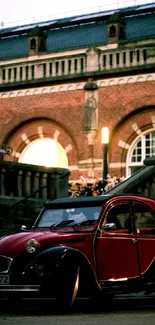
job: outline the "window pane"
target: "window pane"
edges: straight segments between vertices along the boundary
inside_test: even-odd
[[[142,158],[142,151],[141,147],[142,145],[140,140],[136,145],[135,149],[133,150],[132,159],[131,161],[134,162],[140,162]]]
[[[125,229],[129,230],[130,216],[130,209],[128,204],[120,204],[112,208],[111,209],[108,214],[106,220],[106,224],[109,223],[114,223],[116,227],[115,231],[116,230],[120,230]],[[114,231],[114,229],[111,230]],[[130,225],[131,227],[131,224]]]
[[[155,153],[155,132],[154,132],[147,134],[145,137],[145,153],[146,157],[150,157],[154,155]]]
[[[155,131],[153,131],[151,132],[146,134],[140,134],[139,138],[132,148],[131,151],[130,161],[128,163],[129,171],[129,175],[133,174],[133,171],[137,169],[135,168],[141,168],[144,164],[143,165],[144,160],[150,157],[155,156]]]
[[[135,224],[137,231],[137,233],[144,234],[154,234],[155,236],[155,216],[151,213],[153,212],[149,210],[147,206],[140,204],[135,204],[134,207],[134,216]]]

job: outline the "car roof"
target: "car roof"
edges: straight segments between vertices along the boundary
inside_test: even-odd
[[[63,206],[61,207],[70,206],[86,206],[84,205],[91,206],[101,205],[104,203],[112,196],[108,195],[102,195],[100,196],[91,196],[87,197],[69,198],[71,197],[64,198],[60,198],[53,200],[49,200],[44,203],[44,207],[47,208],[53,208]]]
[[[59,208],[79,207],[84,206],[82,207],[97,206],[101,206],[105,203],[111,198],[114,198],[119,199],[123,197],[128,200],[140,200],[141,202],[149,204],[154,205],[155,201],[154,199],[147,197],[139,195],[129,194],[123,194],[113,195],[109,193],[110,194],[106,194],[98,196],[94,196],[72,198],[70,197],[58,198],[54,200],[48,200],[45,202],[44,203],[44,207],[45,209],[50,208],[54,208],[61,209]]]

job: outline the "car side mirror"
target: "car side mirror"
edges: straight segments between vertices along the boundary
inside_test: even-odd
[[[108,231],[116,230],[116,224],[114,223],[107,223],[103,226],[103,230]]]
[[[28,231],[27,227],[25,226],[27,225],[22,225],[20,229],[20,230],[24,231]]]

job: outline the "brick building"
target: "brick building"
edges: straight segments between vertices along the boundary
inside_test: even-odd
[[[103,163],[103,150],[101,140],[101,129],[105,126],[109,128],[110,138],[108,155],[109,173],[112,177],[127,177],[143,165],[144,159],[154,155],[155,147],[155,4],[147,4],[114,10],[99,12],[27,25],[16,26],[8,28],[2,27],[0,31],[0,112],[1,116],[0,131],[1,147],[6,144],[14,149],[11,155],[6,155],[4,159],[11,161],[67,168],[71,171],[70,180],[79,180],[83,177],[87,179],[102,179]]]

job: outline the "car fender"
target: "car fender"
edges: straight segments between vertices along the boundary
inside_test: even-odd
[[[93,272],[92,266],[91,265],[87,258],[85,257],[83,253],[76,249],[71,247],[65,246],[56,246],[58,247],[53,247],[46,249],[38,254],[35,259],[35,261],[37,265],[42,264],[49,271],[56,267],[57,268],[67,264],[68,266],[75,265],[82,266],[82,265],[88,268]]]
[[[74,248],[66,246],[58,246],[56,247],[49,248],[41,252],[37,255],[35,260],[36,266],[36,271],[39,272],[39,270],[44,270],[42,275],[49,285],[50,280],[50,276],[53,283],[59,283],[60,279],[64,281],[70,281],[70,275],[77,271],[78,268],[80,271],[80,284],[84,291],[86,290],[89,291],[90,286],[92,290],[100,290],[100,287],[96,277],[96,275],[90,263],[84,254],[78,250]]]

